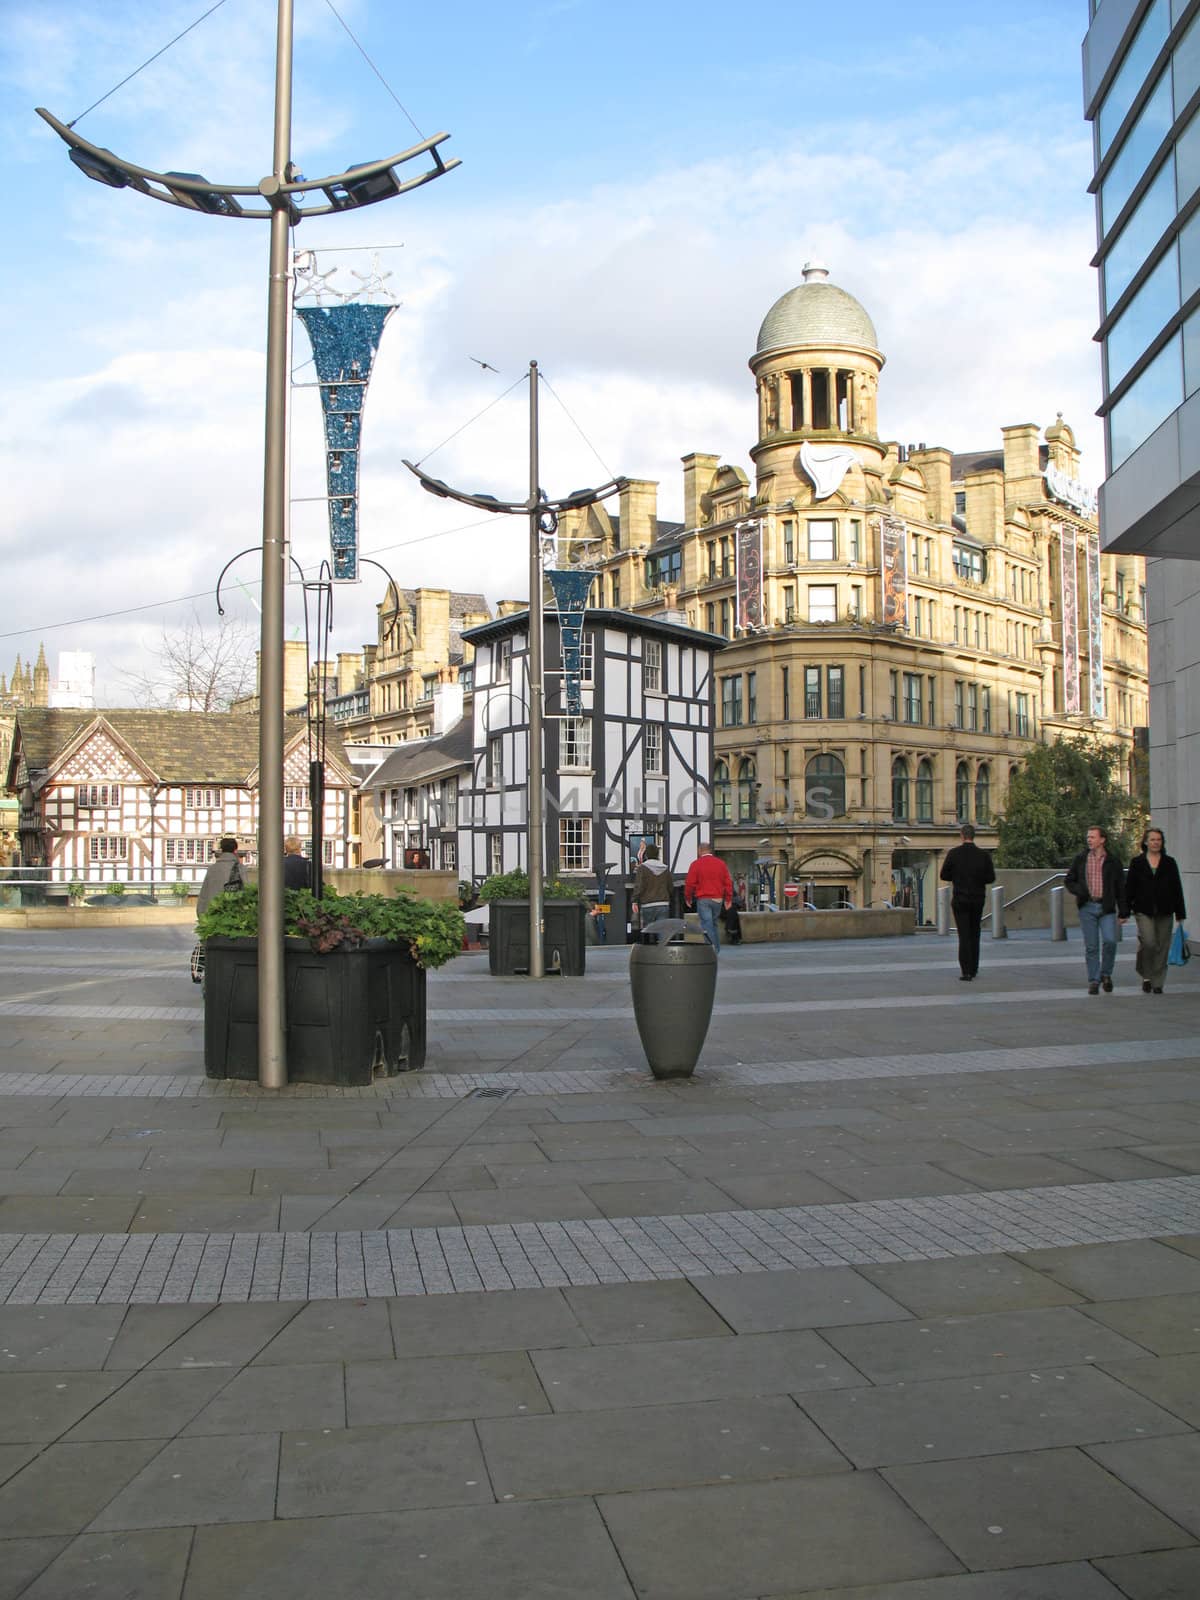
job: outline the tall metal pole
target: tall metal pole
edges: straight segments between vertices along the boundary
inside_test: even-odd
[[[284,718],[284,622],[288,373],[287,369],[290,259],[289,240],[290,215],[287,200],[277,189],[272,199],[269,276],[259,703],[259,809],[258,842],[259,928],[258,940],[259,1082],[265,1088],[283,1088],[287,1082],[283,949],[284,899],[282,843]],[[288,181],[291,137],[293,0],[278,0],[273,172],[276,187]]]
[[[529,449],[530,455],[529,512],[529,642],[527,659],[529,676],[528,845],[530,897],[529,904],[529,974],[532,979],[544,977],[543,917],[544,877],[543,700],[543,602],[540,542],[538,384],[538,363],[531,360],[529,374]]]

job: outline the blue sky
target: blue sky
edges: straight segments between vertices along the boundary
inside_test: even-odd
[[[367,408],[362,467],[362,539],[406,585],[435,584],[506,596],[525,594],[523,530],[462,515],[412,488],[400,458],[423,456],[497,396],[536,357],[588,442],[547,395],[542,476],[551,492],[619,473],[659,480],[662,515],[680,512],[679,456],[700,449],[747,466],[756,412],[747,361],[763,314],[816,256],[872,313],[887,358],[879,404],[884,435],[967,450],[998,444],[1002,425],[1067,416],[1085,448],[1084,477],[1100,480],[1099,394],[1089,133],[1082,120],[1079,64],[1086,0],[1017,0],[997,10],[928,0],[867,0],[853,7],[576,0],[434,7],[340,0],[337,7],[422,132],[448,131],[462,168],[416,193],[353,215],[302,224],[295,242],[319,252],[321,269],[366,270],[374,247],[401,303],[386,332]],[[122,699],[122,674],[194,607],[155,603],[209,589],[224,559],[259,537],[267,229],[261,224],[198,217],[86,182],[32,109],[41,103],[69,121],[206,8],[173,0],[7,0],[0,51],[0,109],[15,273],[5,305],[6,587],[0,599],[0,670],[38,647],[95,651],[103,698]],[[270,168],[274,0],[227,0],[213,16],[79,123],[82,134],[142,165],[254,182]],[[322,0],[298,0],[294,157],[310,177],[402,149],[418,137]],[[504,401],[429,459],[430,469],[458,483],[517,497],[525,491],[524,399]],[[321,434],[311,391],[295,393],[292,485],[297,498],[322,492]],[[338,593],[334,648],[350,649],[373,637],[376,586]],[[296,504],[292,539],[301,561],[318,560],[326,537],[322,506]],[[234,605],[252,625],[254,562]]]

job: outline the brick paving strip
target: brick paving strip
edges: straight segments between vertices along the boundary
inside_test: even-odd
[[[890,1263],[1168,1237],[1200,1232],[1200,1176],[851,1203],[695,1214],[496,1225],[315,1233],[12,1234],[0,1236],[0,1304],[206,1303],[220,1301],[363,1298],[619,1283],[803,1268]]]

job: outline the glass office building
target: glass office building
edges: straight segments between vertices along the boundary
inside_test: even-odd
[[[1200,906],[1200,0],[1091,0],[1083,56],[1085,110],[1093,130],[1098,251],[1100,339],[1103,356],[1103,414],[1108,476],[1100,491],[1100,531],[1104,550],[1146,555],[1150,673],[1150,768],[1153,817],[1168,833],[1168,848],[1179,860],[1193,907]]]

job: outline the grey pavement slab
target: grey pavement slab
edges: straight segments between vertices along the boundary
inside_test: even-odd
[[[640,1283],[573,1286],[562,1291],[565,1300],[592,1344],[619,1344],[658,1340],[720,1337],[730,1332],[730,1324],[697,1288],[684,1280]]]
[[[110,1315],[115,1310],[122,1318],[104,1365],[108,1371],[138,1370],[165,1352],[179,1339],[211,1312],[211,1307],[204,1305],[182,1305],[160,1306],[133,1305],[123,1308],[71,1306],[67,1313],[83,1320]]]
[[[1149,1358],[1137,1362],[1123,1361],[1105,1363],[1105,1368],[1123,1383],[1195,1426],[1200,1427],[1200,1354],[1189,1354]]]
[[[600,1208],[578,1184],[563,1184],[489,1190],[454,1187],[450,1197],[459,1220],[465,1225],[481,1225],[595,1218],[602,1215]]]
[[[70,1308],[55,1306],[8,1306],[0,1307],[0,1372],[39,1369],[57,1371],[77,1369],[94,1371],[104,1366],[113,1350],[125,1313],[121,1307]]]
[[[83,1531],[121,1488],[163,1447],[158,1439],[88,1443],[53,1443],[0,1488],[0,1530],[23,1536],[72,1535]]]
[[[467,1516],[458,1508],[316,1518],[198,1529],[188,1570],[185,1600],[227,1600],[232,1593],[254,1600],[285,1594],[292,1600],[328,1600],[332,1594],[354,1595],[357,1600],[395,1600],[398,1574],[411,1575],[422,1600],[460,1600],[476,1591],[484,1573],[488,1600],[530,1600],[534,1596],[571,1596],[573,1600],[634,1600],[634,1593],[596,1507],[587,1501],[550,1501],[475,1508]]]
[[[189,1435],[199,1435],[279,1432],[286,1428],[342,1427],[347,1419],[342,1367],[334,1362],[281,1367],[250,1365],[231,1378],[215,1397],[196,1414],[183,1430]]]
[[[1200,1260],[1190,1258],[1186,1253],[1150,1239],[1139,1239],[1126,1242],[1074,1246],[1066,1249],[1033,1250],[1025,1258],[1029,1266],[1088,1297],[1098,1301],[1200,1291]]]
[[[1121,1600],[1126,1591],[1118,1589],[1089,1564],[1073,1562],[997,1573],[973,1573],[952,1577],[834,1590],[804,1591],[804,1600]],[[775,1600],[800,1600],[799,1593],[771,1598]]]
[[[1100,1572],[1112,1580],[1125,1600],[1193,1600],[1200,1591],[1200,1548],[1161,1552],[1096,1561],[1095,1565]]]
[[[597,1502],[638,1594],[661,1600],[729,1600],[735,1596],[776,1595],[794,1587],[798,1574],[810,1585],[843,1585],[960,1571],[956,1558],[875,1474],[859,1473],[749,1484],[644,1492],[601,1497]]]
[[[492,1505],[495,1497],[474,1425],[463,1421],[426,1424],[384,1425],[283,1434],[280,1453],[277,1516],[283,1518],[322,1517],[423,1507]]]
[[[0,1567],[0,1600],[16,1600],[37,1576],[48,1567],[67,1545],[69,1541],[64,1535],[54,1538],[8,1538],[0,1548],[4,1563]]]
[[[649,1182],[583,1182],[583,1191],[602,1214],[609,1217],[679,1215],[697,1214],[732,1209],[734,1204],[729,1194],[712,1183],[680,1177],[669,1181]]]
[[[279,1445],[278,1435],[245,1433],[214,1438],[180,1438],[171,1440],[106,1506],[91,1525],[94,1532],[264,1520],[274,1516]]]
[[[70,1371],[55,1373],[33,1372],[0,1373],[0,1442],[11,1443],[51,1441],[59,1437],[117,1389],[123,1381],[122,1375]]]
[[[1078,1449],[1049,1449],[884,1469],[883,1477],[968,1568],[985,1570],[1128,1554],[1188,1545],[1191,1536]]]
[[[392,1422],[440,1421],[549,1412],[550,1406],[529,1355],[523,1352],[501,1352],[483,1355],[465,1355],[347,1364],[345,1371],[346,1425],[353,1427]]]
[[[0,1232],[46,1231],[61,1233],[88,1233],[121,1232],[127,1229],[138,1206],[139,1197],[131,1191],[122,1196],[101,1195],[57,1196],[13,1195],[0,1199]]]
[[[758,1274],[740,1274],[702,1280],[698,1291],[737,1333],[757,1333],[806,1328],[834,1328],[856,1323],[887,1324],[911,1318],[911,1312],[851,1268],[821,1268],[798,1271],[782,1270]]]
[[[1007,1255],[986,1254],[893,1265],[865,1265],[858,1269],[862,1275],[918,1316],[966,1314],[1080,1303],[1084,1296],[1030,1267],[1028,1255],[1015,1259]]]
[[[68,1544],[28,1589],[22,1590],[23,1600],[66,1600],[87,1595],[88,1600],[177,1600],[181,1593],[192,1537],[190,1529],[166,1529],[108,1534],[85,1533]],[[5,1592],[0,1578],[0,1595]]]
[[[231,1198],[183,1194],[166,1195],[149,1192],[139,1198],[128,1226],[130,1232],[250,1232],[275,1229],[278,1225],[279,1209],[277,1199],[255,1197]]]
[[[1118,1332],[1157,1356],[1200,1352],[1200,1294],[1153,1297],[1130,1301],[1112,1301],[1086,1307],[1086,1314],[1094,1320]]]
[[[397,1357],[466,1354],[586,1345],[589,1339],[567,1298],[557,1289],[528,1290],[520,1292],[464,1293],[452,1296],[401,1297],[388,1302],[394,1351]]]
[[[281,1331],[264,1346],[253,1359],[255,1364],[292,1365],[390,1358],[395,1353],[386,1302],[380,1301],[331,1301],[317,1302],[303,1306]]]
[[[220,1369],[189,1371],[162,1369],[143,1371],[130,1375],[117,1391],[98,1405],[70,1430],[67,1436],[73,1442],[127,1439],[167,1439],[177,1433],[207,1405],[230,1380],[230,1372]]]
[[[1194,1432],[1174,1436],[1089,1446],[1088,1453],[1148,1501],[1194,1535],[1200,1536],[1200,1440]]]
[[[200,1367],[211,1366],[239,1368],[252,1360],[299,1312],[300,1306],[294,1302],[214,1306],[206,1309],[203,1316],[181,1331],[152,1361],[156,1367]]]

